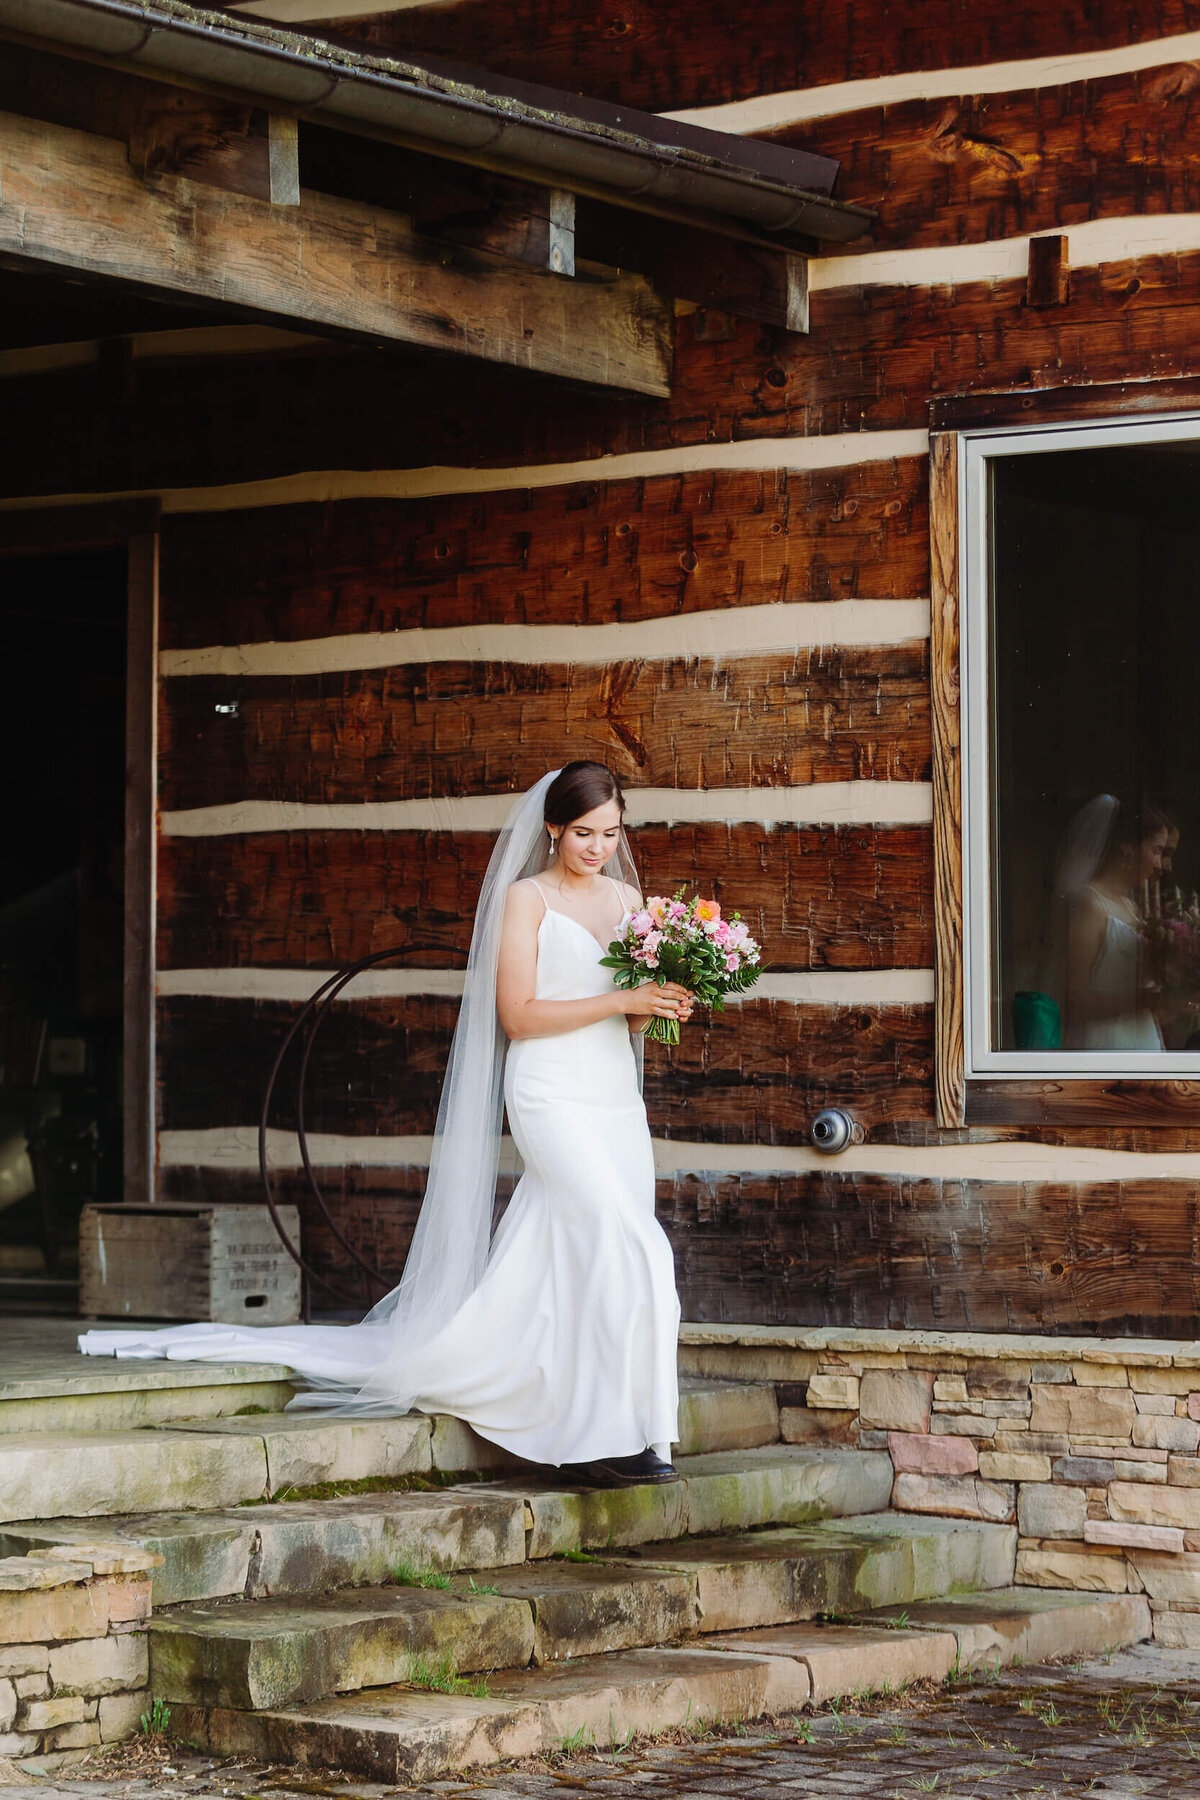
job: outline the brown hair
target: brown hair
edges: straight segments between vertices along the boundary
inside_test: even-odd
[[[592,761],[580,760],[565,764],[547,790],[544,799],[544,820],[547,825],[565,827],[598,807],[614,799],[623,815],[625,800],[618,779],[606,765]]]
[[[1141,843],[1159,833],[1178,833],[1180,827],[1168,808],[1156,795],[1117,795],[1117,811],[1101,866],[1108,869],[1137,851]]]

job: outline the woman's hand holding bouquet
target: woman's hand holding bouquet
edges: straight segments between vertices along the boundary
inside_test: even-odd
[[[651,896],[642,908],[626,915],[602,965],[613,969],[617,986],[634,992],[645,983],[676,984],[716,1012],[723,1009],[725,994],[744,992],[758,979],[761,951],[737,912],[723,920],[718,902],[693,895],[689,901],[681,887],[673,897]],[[679,1018],[654,1016],[643,1035],[669,1043],[679,1042]]]

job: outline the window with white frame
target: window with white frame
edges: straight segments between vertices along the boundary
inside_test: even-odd
[[[1103,424],[964,433],[960,436],[964,950],[966,1075],[1200,1076],[1200,415]]]

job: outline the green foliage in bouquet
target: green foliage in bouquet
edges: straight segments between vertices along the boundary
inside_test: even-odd
[[[715,1011],[723,1010],[726,995],[747,991],[759,977],[761,950],[737,912],[725,920],[717,903],[694,894],[689,901],[683,886],[672,897],[650,896],[642,908],[629,915],[601,964],[612,969],[615,985],[631,991],[648,982],[674,982],[687,989],[699,1003]],[[645,1037],[673,1044],[679,1041],[679,1020],[655,1016],[645,1031]]]

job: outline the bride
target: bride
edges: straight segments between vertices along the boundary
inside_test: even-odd
[[[578,760],[545,776],[516,803],[497,841],[481,889],[458,1020],[442,1093],[426,1192],[401,1283],[357,1325],[255,1328],[202,1324],[151,1331],[87,1331],[78,1340],[83,1353],[288,1364],[313,1388],[291,1404],[375,1414],[409,1410],[450,1413],[518,1458],[559,1467],[574,1478],[609,1487],[674,1479],[669,1450],[677,1429],[677,1301],[671,1248],[654,1215],[654,1164],[640,1081],[641,1033],[654,1015],[687,1019],[692,999],[670,982],[619,990],[600,961],[640,894],[622,822],[625,801],[616,778],[604,765]],[[498,1229],[492,1223],[504,1108],[524,1170]]]
[[[1166,999],[1148,983],[1143,967],[1140,896],[1155,891],[1169,863],[1171,841],[1179,832],[1161,806],[1146,801],[1139,810],[1109,794],[1100,794],[1082,806],[1069,823],[1055,876],[1058,958],[1063,967],[1064,1047],[1095,1051],[1161,1051],[1165,1045],[1156,1012]]]

